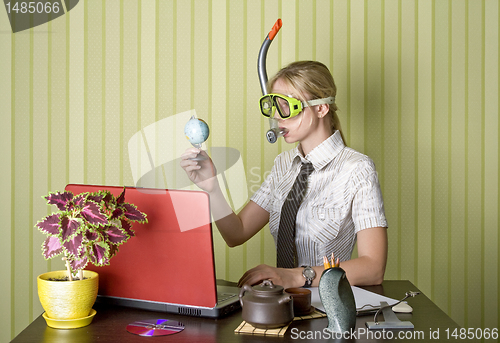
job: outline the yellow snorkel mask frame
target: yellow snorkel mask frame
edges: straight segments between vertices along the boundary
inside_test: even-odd
[[[264,95],[260,98],[259,102],[261,113],[266,117],[273,118],[276,110],[282,119],[289,119],[301,113],[305,108],[322,104],[333,104],[335,101],[335,97],[330,97],[306,101],[302,101],[298,99],[280,94],[274,93]]]

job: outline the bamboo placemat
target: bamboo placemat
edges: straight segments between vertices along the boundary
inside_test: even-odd
[[[282,336],[283,337],[289,326],[289,325],[273,329],[262,329],[256,328],[250,324],[244,321],[233,331],[236,333],[250,334],[259,335]],[[315,309],[310,315],[300,316],[294,317],[293,321],[300,320],[304,320],[317,318],[326,317],[326,314]]]

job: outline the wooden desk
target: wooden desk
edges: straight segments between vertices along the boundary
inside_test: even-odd
[[[311,341],[318,342],[327,341],[331,338],[324,334],[324,329],[327,325],[327,318],[323,318],[299,321],[294,321],[288,329],[284,337],[262,336],[234,333],[234,329],[242,322],[241,315],[241,310],[227,317],[219,319],[198,318],[159,312],[154,312],[121,307],[106,307],[101,304],[95,304],[97,315],[89,326],[77,329],[67,330],[53,329],[47,326],[42,316],[36,319],[12,341],[25,343],[34,342],[74,343],[113,342],[187,342],[191,343],[198,342],[209,343],[214,342],[282,342]],[[408,302],[414,310],[413,314],[398,314],[399,319],[411,321],[415,327],[413,334],[421,341],[429,341],[431,331],[436,332],[439,328],[439,341],[445,340],[447,328],[451,334],[452,330],[460,327],[423,294],[414,298],[410,298]],[[127,325],[138,320],[161,318],[176,320],[184,323],[185,329],[181,332],[170,336],[143,337],[126,332]],[[369,290],[392,298],[399,299],[403,298],[406,292],[411,290],[419,291],[410,281],[384,281],[382,285],[378,286],[363,287]],[[356,329],[360,334],[349,339],[333,340],[337,342],[381,342],[390,341],[381,336],[375,336],[374,332],[367,333],[365,322],[374,320],[372,315],[357,318]],[[412,331],[403,331],[402,334],[410,335]],[[312,339],[307,339],[307,335],[317,335]],[[392,332],[395,338],[398,332]],[[398,337],[398,341],[405,340]],[[384,320],[382,315],[379,320]]]

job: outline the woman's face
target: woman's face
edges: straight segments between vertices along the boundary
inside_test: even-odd
[[[318,123],[318,119],[315,106],[304,108],[302,112],[294,117],[287,119],[282,119],[275,110],[275,117],[278,121],[280,129],[286,132],[283,136],[287,143],[302,142],[317,128]],[[295,98],[300,100],[300,95],[295,89],[284,82],[280,78],[273,84],[272,93],[276,93]]]

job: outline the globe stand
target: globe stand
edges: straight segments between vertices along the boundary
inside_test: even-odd
[[[197,155],[197,156],[193,158],[189,158],[189,160],[196,161],[201,161],[206,160],[208,159],[204,156],[200,154]]]
[[[193,158],[189,158],[189,160],[195,161],[199,161],[208,160],[206,159],[208,158],[200,153],[195,157]],[[202,144],[197,144],[191,143],[193,147],[198,148],[196,149],[201,149]]]

